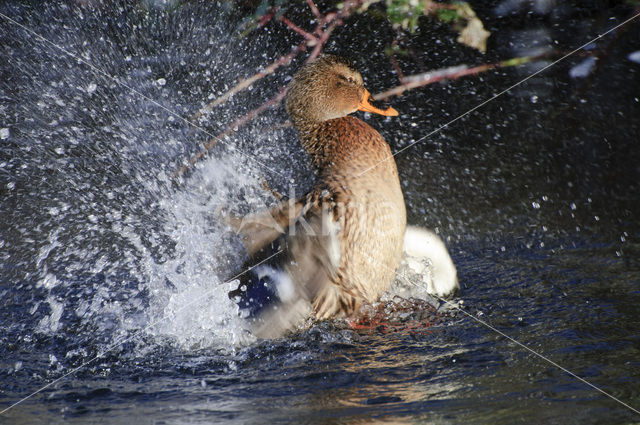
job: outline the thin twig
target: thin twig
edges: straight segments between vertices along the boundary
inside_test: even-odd
[[[405,79],[404,74],[402,70],[393,53],[393,49],[397,46],[398,46],[398,37],[395,37],[391,45],[391,49],[388,55],[390,61],[397,75],[400,82],[404,84],[405,83]]]
[[[338,23],[334,21],[329,26],[322,34],[319,38],[317,43],[309,56],[305,62],[305,63],[309,63],[319,56],[325,43],[327,42],[331,33],[336,27]]]
[[[392,96],[400,96],[406,91],[444,80],[454,80],[465,76],[474,75],[493,69],[520,65],[549,57],[559,53],[554,52],[533,56],[526,56],[507,60],[492,64],[484,64],[473,67],[462,65],[418,74],[404,77],[402,84],[373,96],[377,100],[384,100]]]
[[[196,122],[202,115],[211,111],[217,106],[227,101],[234,95],[247,88],[260,79],[274,72],[278,68],[283,65],[288,65],[301,51],[306,50],[307,44],[308,43],[304,42],[293,48],[291,52],[285,56],[283,56],[269,65],[261,71],[246,79],[241,80],[238,84],[216,99],[198,111],[191,119],[192,122]]]
[[[206,143],[204,144],[203,149],[191,158],[188,163],[175,172],[172,176],[174,178],[180,177],[186,170],[202,158],[207,155],[208,151],[212,149],[216,144],[224,138],[233,133],[240,127],[260,114],[270,107],[278,105],[286,95],[288,87],[283,87],[277,95],[238,119],[234,121],[223,131],[212,138]]]
[[[201,109],[191,118],[191,122],[195,121],[205,113],[210,111],[215,107],[227,101],[235,94],[247,88],[260,79],[273,72],[282,65],[287,65],[302,51],[314,43],[313,50],[307,59],[307,63],[318,57],[334,29],[338,26],[343,24],[343,19],[349,16],[358,6],[362,4],[364,0],[356,0],[346,1],[338,12],[333,12],[322,15],[312,0],[307,0],[308,5],[319,20],[314,31],[317,37],[306,31],[286,18],[281,17],[278,19],[292,30],[303,36],[306,39],[293,49],[289,54],[278,59],[259,72],[248,78],[241,81],[225,93]],[[270,107],[279,104],[286,94],[288,88],[282,88],[276,96],[262,104],[262,105],[236,120],[223,131],[211,139],[204,145],[202,150],[195,155],[182,167],[173,174],[174,178],[181,176],[191,166],[206,155],[220,140],[236,131],[240,127],[260,114]],[[270,10],[268,14],[274,14],[275,10]],[[272,19],[272,15],[268,20]]]
[[[323,16],[318,10],[312,0],[307,1],[318,18],[318,22],[314,32],[317,36],[305,30],[282,15],[279,19],[292,30],[301,35],[305,40],[292,49],[288,55],[284,56],[273,62],[261,71],[248,78],[240,80],[236,85],[201,109],[191,117],[191,122],[196,122],[203,114],[211,112],[214,108],[228,101],[232,96],[249,87],[257,81],[274,72],[282,65],[289,65],[293,59],[302,51],[306,50],[307,46],[314,46],[312,53],[306,62],[313,60],[320,54],[323,46],[328,40],[330,35],[337,25],[341,25],[342,21],[338,18],[349,16],[355,7],[361,3],[361,1],[351,2],[348,9],[346,3],[338,13],[334,12],[329,13]],[[267,14],[270,20],[275,12],[272,8]],[[328,24],[330,25],[326,29],[322,29]],[[265,24],[268,20],[263,23],[260,24]]]
[[[320,12],[319,10],[313,1],[314,0],[307,0],[307,4],[308,4],[313,13],[320,22],[324,17]]]
[[[266,25],[275,15],[279,9],[278,7],[271,7],[268,12],[261,16],[257,21],[257,25],[258,27],[262,27]]]
[[[310,33],[305,30],[291,21],[283,15],[278,18],[282,22],[289,28],[299,34],[306,39],[309,45],[314,45],[309,43],[317,43],[318,40],[317,37]]]

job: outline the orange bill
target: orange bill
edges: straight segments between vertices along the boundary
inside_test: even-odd
[[[371,96],[369,90],[365,89],[364,95],[358,106],[358,110],[368,112],[374,113],[386,116],[398,116],[398,112],[394,108],[390,107],[385,110],[378,108],[371,104],[369,100]]]

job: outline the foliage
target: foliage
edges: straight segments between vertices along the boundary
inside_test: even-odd
[[[460,43],[476,49],[484,53],[486,49],[486,42],[490,34],[484,27],[480,19],[476,16],[475,12],[467,2],[437,2],[433,0],[383,0],[386,7],[386,16],[395,28],[413,32],[418,28],[419,18],[425,16],[434,18],[451,25],[460,35],[456,40]],[[366,0],[359,11],[366,11],[371,4],[383,2],[381,0]]]
[[[430,0],[386,0],[387,9],[386,10],[388,19],[396,27],[400,27],[411,30],[413,32],[418,26],[418,19],[427,9]]]

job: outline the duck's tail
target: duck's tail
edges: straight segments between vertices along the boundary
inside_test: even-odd
[[[443,297],[451,296],[457,292],[460,287],[455,266],[445,245],[438,235],[429,230],[415,226],[407,226],[404,243],[405,262],[414,272],[425,277],[425,273],[429,271],[430,275],[425,280],[427,284],[427,293],[434,294]]]

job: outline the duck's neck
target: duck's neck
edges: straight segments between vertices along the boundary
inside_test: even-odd
[[[299,117],[292,117],[292,121],[302,145],[305,150],[310,157],[315,167],[320,170],[327,166],[333,155],[333,145],[326,140],[323,140],[322,134],[324,129],[331,125],[330,122],[339,120],[319,121],[310,120]]]

